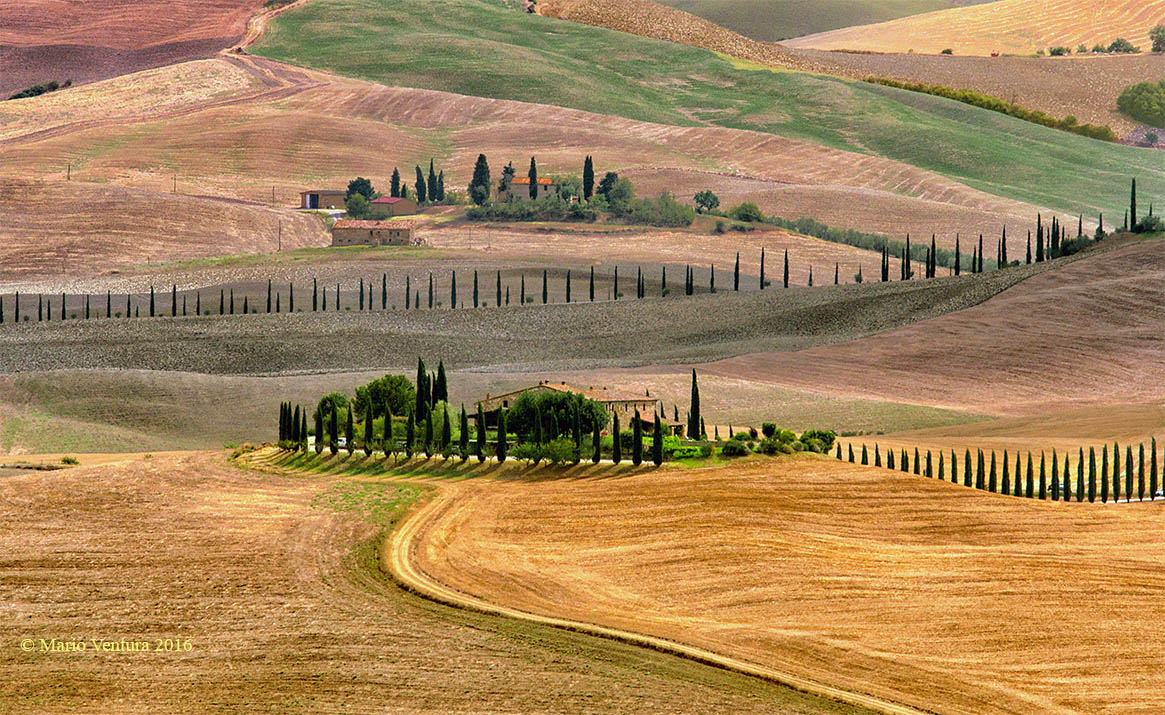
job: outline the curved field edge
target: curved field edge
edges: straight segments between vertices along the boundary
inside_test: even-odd
[[[411,557],[417,541],[424,538],[426,528],[440,511],[448,507],[451,489],[445,488],[422,507],[414,509],[387,538],[386,547],[382,553],[382,566],[402,588],[430,600],[463,609],[522,620],[567,631],[582,633],[650,649],[707,665],[763,679],[808,694],[880,712],[904,715],[916,715],[922,711],[859,693],[852,693],[780,671],[665,639],[584,622],[531,613],[494,604],[448,587],[435,580],[418,567]]]
[[[531,625],[536,629],[531,633],[541,646],[554,648],[554,641],[575,636],[600,639],[600,644],[587,644],[617,658],[611,651],[628,646],[631,654],[645,650],[658,655],[666,666],[668,660],[710,667],[712,673],[718,672],[775,687],[772,691],[751,692],[753,697],[774,696],[777,705],[799,713],[853,713],[885,712],[918,715],[913,709],[882,709],[856,703],[849,697],[832,697],[727,663],[713,653],[706,659],[684,646],[628,633],[517,612],[484,602],[477,603],[445,588],[414,568],[407,556],[416,528],[456,487],[424,468],[402,470],[400,477],[392,477],[393,470],[378,473],[379,480],[360,480],[371,476],[367,471],[349,466],[323,465],[311,470],[296,466],[296,457],[268,447],[234,455],[232,461],[238,468],[291,477],[349,479],[333,482],[331,490],[317,492],[312,507],[352,512],[379,527],[374,536],[354,544],[347,563],[347,577],[357,585],[368,583],[368,587],[394,586],[401,592],[435,605],[445,618],[465,613],[470,618],[485,616],[486,622],[473,621],[474,626],[508,633],[507,624],[520,624],[523,635]],[[386,504],[375,499],[375,489],[389,485],[410,487],[415,490]],[[682,667],[668,676],[694,679],[708,674]],[[403,553],[394,550],[397,543],[405,546]],[[548,639],[545,630],[557,635]]]

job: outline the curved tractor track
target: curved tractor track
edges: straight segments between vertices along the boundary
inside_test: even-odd
[[[392,532],[382,553],[382,565],[399,585],[417,595],[449,606],[521,620],[618,641],[647,648],[787,686],[810,694],[895,715],[921,715],[926,712],[901,704],[861,693],[850,692],[779,670],[667,639],[601,625],[533,613],[495,604],[457,590],[432,578],[414,562],[413,553],[443,516],[459,508],[455,498],[462,488],[455,486],[441,485],[435,497],[411,514]]]

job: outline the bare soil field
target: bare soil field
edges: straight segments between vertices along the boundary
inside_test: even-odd
[[[252,13],[262,8],[263,0],[196,0],[178,4],[135,0],[90,0],[86,2],[62,2],[51,0],[5,0],[0,3],[0,16],[6,17],[0,33],[0,94],[6,96],[25,87],[52,80],[86,82],[216,54],[242,37]]]
[[[1154,652],[1165,640],[1161,600],[1159,504],[1103,508],[993,496],[915,476],[806,456],[704,470],[668,470],[618,479],[565,479],[449,486],[414,542],[413,564],[444,585],[504,606],[676,640],[839,687],[934,712],[966,713],[1139,711],[1156,705],[1158,659],[1133,655]],[[1121,663],[1121,678],[1112,678],[1114,663]],[[1099,603],[1120,603],[1120,608],[1091,607]]]
[[[1028,54],[1055,46],[1067,46],[1074,50],[1079,45],[1107,44],[1120,36],[1147,51],[1150,45],[1148,31],[1165,19],[1165,3],[1160,0],[1061,0],[1055,3],[1044,0],[1000,0],[992,3],[951,9],[870,25],[840,29],[785,41],[789,46],[836,50],[937,54],[948,47],[958,55],[988,55],[994,52]]]
[[[81,368],[155,369],[225,374],[264,374],[312,371],[357,371],[413,363],[418,354],[444,356],[449,367],[523,372],[705,361],[772,350],[793,350],[865,336],[976,305],[1032,275],[1057,267],[1047,263],[972,276],[858,285],[777,288],[735,292],[583,303],[584,282],[577,280],[579,298],[568,304],[541,305],[540,296],[529,306],[463,308],[472,293],[462,292],[458,309],[319,312],[268,314],[246,315],[167,317],[148,318],[35,321],[8,322],[0,332],[0,373]],[[486,276],[485,300],[490,300],[492,281]],[[471,291],[463,272],[460,291]],[[510,277],[511,295],[516,299],[518,291]],[[625,292],[634,295],[631,275]],[[27,295],[20,312],[28,316]],[[139,299],[135,311],[147,311]],[[168,295],[158,305],[169,308]],[[705,277],[696,271],[697,285]]]
[[[711,127],[672,127],[559,108],[376,85],[293,68],[255,57],[212,60],[198,65],[206,80],[169,98],[157,97],[151,106],[139,106],[129,88],[137,76],[101,83],[112,121],[85,118],[68,92],[20,102],[6,130],[4,175],[63,180],[70,166],[74,180],[114,183],[161,192],[171,192],[176,178],[179,193],[220,196],[264,203],[295,206],[304,187],[343,188],[354,175],[368,176],[382,188],[395,165],[405,170],[434,156],[452,187],[466,184],[477,153],[486,152],[498,174],[506,161],[522,164],[536,145],[540,169],[547,174],[580,172],[582,156],[594,155],[597,171],[616,170],[642,178],[645,196],[667,178],[691,194],[706,186],[722,186],[744,198],[758,198],[763,209],[795,219],[804,214],[831,225],[863,229],[887,225],[888,212],[900,228],[929,234],[941,219],[960,222],[944,224],[944,232],[986,233],[1008,224],[1017,234],[1034,222],[1035,206],[1002,199],[905,164],[752,131]],[[143,79],[163,92],[191,71],[180,66],[156,72]],[[817,191],[827,199],[813,201]],[[239,86],[232,94],[224,86]]]
[[[1160,386],[1165,375],[1165,358],[1157,328],[1165,314],[1160,288],[1165,272],[1165,244],[1155,239],[1129,243],[1032,278],[973,308],[847,343],[789,353],[741,356],[702,368],[709,372],[758,380],[767,379],[792,387],[826,383],[838,394],[896,400],[1002,414],[1038,415],[1054,404],[1058,408],[1147,402],[1165,398]]]
[[[109,184],[86,183],[78,181],[29,181],[0,179],[0,210],[6,217],[0,232],[0,281],[17,281],[54,275],[75,278],[144,264],[236,253],[275,251],[281,245],[286,249],[330,244],[330,237],[319,217],[231,199],[173,194]]]
[[[16,713],[149,710],[153,712],[284,712],[292,708],[319,711],[563,712],[677,711],[847,713],[858,711],[725,671],[600,639],[448,609],[404,593],[380,573],[374,537],[399,517],[422,486],[273,476],[228,466],[220,454],[160,455],[123,464],[0,476],[0,572],[6,585],[0,605],[0,710]],[[150,652],[103,652],[94,648],[90,639],[148,641]],[[40,640],[85,641],[83,652],[39,652]],[[157,639],[189,641],[190,651],[154,652]],[[24,639],[33,639],[33,651],[19,647]]]

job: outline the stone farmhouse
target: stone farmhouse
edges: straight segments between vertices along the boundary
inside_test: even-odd
[[[403,219],[392,219],[388,220],[339,220],[332,227],[332,246],[366,245],[371,246],[406,245],[423,245],[424,241],[416,236],[417,221]]]
[[[418,209],[418,204],[413,200],[408,198],[383,196],[372,200],[370,203],[374,211],[378,214],[386,211],[389,217],[417,214]]]
[[[640,418],[647,435],[654,427],[654,415],[660,407],[658,400],[642,394],[625,390],[612,390],[605,387],[592,387],[582,388],[569,385],[563,382],[542,381],[537,385],[497,395],[488,394],[480,403],[491,426],[495,426],[491,412],[495,412],[498,408],[508,409],[524,393],[534,391],[547,391],[575,393],[601,404],[612,418],[606,426],[605,431],[610,432],[614,415],[618,414],[621,429],[630,429],[637,409],[640,414]],[[660,419],[665,431],[683,437],[685,426],[666,419]]]
[[[499,200],[511,201],[516,200],[530,200],[529,190],[530,182],[529,177],[516,177],[511,180],[509,188],[498,196]],[[558,186],[552,179],[545,177],[537,178],[539,190],[538,199],[557,192]]]
[[[346,209],[345,203],[347,192],[342,190],[309,190],[301,192],[301,201],[300,208],[305,209]]]

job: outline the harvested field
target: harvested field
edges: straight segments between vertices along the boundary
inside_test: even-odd
[[[859,712],[742,676],[610,641],[444,608],[404,593],[380,573],[374,537],[394,522],[423,488],[406,484],[278,477],[228,466],[220,454],[157,455],[123,464],[0,476],[0,572],[5,584],[0,636],[9,646],[0,651],[0,711],[44,712],[148,710],[152,712],[381,710],[463,712],[624,712],[630,711],[851,713]],[[190,652],[95,652],[90,638],[140,640],[175,638],[190,642]],[[18,642],[29,639],[85,639],[86,652],[22,652]]]
[[[75,181],[27,181],[0,179],[0,211],[6,218],[0,230],[0,280],[11,281],[55,275],[83,276],[146,263],[205,257],[228,253],[275,251],[282,236],[283,248],[326,245],[331,241],[319,217],[228,199],[192,196]]]
[[[666,470],[620,479],[563,479],[532,482],[466,483],[441,491],[443,503],[423,525],[413,553],[417,567],[447,586],[504,606],[668,638],[835,686],[934,712],[968,713],[1138,711],[1156,705],[1158,659],[1129,654],[1153,652],[1165,643],[1161,600],[1159,504],[1109,508],[1046,503],[996,496],[908,475],[805,456],[706,470]],[[1095,603],[1121,603],[1118,609],[1088,607]],[[1122,678],[1112,679],[1113,664],[1121,663]]]
[[[1067,46],[1074,50],[1079,45],[1107,44],[1120,36],[1148,51],[1150,43],[1147,32],[1165,19],[1165,1],[1156,0],[1000,0],[992,3],[946,10],[865,26],[846,28],[799,38],[786,42],[789,46],[833,50],[936,54],[949,47],[958,55],[988,55],[994,52],[1025,54],[1055,46]]]
[[[793,387],[828,383],[834,393],[1013,415],[1036,415],[1055,409],[1111,404],[1130,404],[1165,399],[1165,356],[1157,329],[1165,315],[1160,286],[1165,276],[1165,245],[1158,239],[1131,242],[1031,278],[973,308],[860,340],[797,352],[742,356],[704,367],[705,372],[774,382]]]
[[[51,0],[3,0],[0,4],[0,16],[6,17],[0,32],[0,94],[6,96],[28,86],[52,80],[86,82],[203,57],[209,57],[240,39],[252,14],[263,6],[263,0],[194,0],[175,4],[146,0],[88,0],[84,2],[62,2]]]
[[[354,371],[412,363],[418,354],[445,356],[448,366],[522,372],[701,361],[773,350],[792,350],[861,337],[975,305],[1053,264],[1041,264],[979,275],[921,281],[765,290],[603,302],[472,309],[274,314],[138,319],[7,323],[0,332],[0,373],[79,368],[155,369],[228,374],[280,373],[331,370]]]
[[[1149,54],[1053,58],[950,56],[911,54],[849,53],[800,50],[809,55],[824,55],[845,69],[846,73],[859,78],[873,76],[973,90],[1031,109],[1041,110],[1057,118],[1075,116],[1083,124],[1108,125],[1119,136],[1127,135],[1139,124],[1116,110],[1116,99],[1126,85],[1143,81],[1157,81],[1161,75],[1160,57]]]

